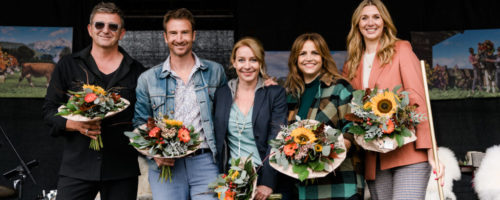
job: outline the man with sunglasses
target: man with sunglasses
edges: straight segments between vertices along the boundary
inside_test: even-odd
[[[215,89],[225,83],[226,79],[223,67],[215,62],[199,58],[192,50],[193,43],[196,35],[194,17],[186,8],[168,11],[163,20],[164,31],[164,37],[169,49],[169,55],[165,62],[158,65],[143,73],[139,78],[136,91],[137,99],[134,118],[134,126],[139,126],[146,123],[149,117],[167,114],[169,118],[179,120],[184,124],[194,126],[195,132],[199,132],[202,142],[200,149],[186,157],[175,159],[169,159],[155,158],[149,162],[149,180],[154,200],[161,200],[171,199],[184,200],[216,199],[212,194],[208,194],[208,184],[215,181],[219,170],[215,162],[216,151],[212,120],[212,105]],[[159,182],[160,171],[158,166],[170,166],[172,171],[172,182],[167,181],[163,183]]]
[[[137,195],[137,189],[139,170],[137,158],[137,152],[129,143],[128,139],[122,132],[132,130],[132,120],[136,98],[134,92],[139,75],[145,70],[142,64],[132,58],[118,45],[118,41],[123,38],[125,32],[122,12],[115,4],[101,2],[94,7],[90,16],[90,22],[87,28],[89,34],[92,39],[92,44],[81,51],[61,59],[54,70],[43,107],[43,114],[47,123],[51,128],[51,135],[62,137],[65,143],[59,175],[57,190],[57,199],[88,200],[94,199],[99,191],[101,199],[108,200],[135,200]],[[130,101],[131,105],[123,111],[113,116],[102,120],[89,122],[80,122],[69,120],[55,115],[59,106],[68,100],[68,91],[80,91],[84,83],[101,86],[107,91],[112,90],[119,93],[121,97]],[[100,133],[104,147],[97,151],[89,148],[90,140],[95,139]]]

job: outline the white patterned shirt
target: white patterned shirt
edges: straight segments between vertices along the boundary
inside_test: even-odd
[[[175,111],[174,116],[175,120],[182,121],[183,125],[187,126],[192,125],[196,132],[200,133],[200,140],[203,141],[200,145],[200,148],[210,148],[205,140],[204,132],[202,128],[201,117],[201,111],[196,96],[195,85],[192,79],[193,74],[201,67],[201,63],[198,57],[193,53],[193,57],[195,58],[195,63],[190,74],[188,78],[187,84],[171,69],[170,62],[170,55],[164,63],[163,69],[170,71],[172,75],[176,80],[177,84],[175,91]]]

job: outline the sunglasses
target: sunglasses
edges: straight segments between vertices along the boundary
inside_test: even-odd
[[[107,23],[109,30],[113,31],[111,32],[116,32],[120,27],[120,25],[113,23]],[[101,30],[105,28],[106,23],[102,22],[94,22],[94,26],[97,30]]]

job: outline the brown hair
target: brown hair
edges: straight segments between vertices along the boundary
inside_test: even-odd
[[[164,16],[163,19],[163,23],[164,31],[167,32],[167,30],[166,25],[169,20],[174,19],[185,19],[189,21],[191,25],[192,31],[196,30],[195,29],[195,22],[193,14],[187,9],[185,8],[179,8],[181,9],[172,10],[168,11]]]
[[[120,17],[121,23],[121,27],[123,28],[125,25],[124,20],[123,13],[120,8],[117,7],[114,3],[110,2],[101,2],[94,6],[94,7],[91,12],[89,22],[91,25],[93,22],[93,16],[94,18],[95,14],[100,13],[116,14]]]
[[[296,38],[292,46],[288,62],[289,72],[287,78],[285,82],[285,87],[289,93],[297,97],[303,93],[305,89],[305,84],[302,73],[298,67],[298,58],[301,51],[306,41],[312,41],[319,52],[322,59],[322,63],[321,74],[328,75],[337,79],[342,79],[342,78],[338,71],[336,64],[331,55],[327,43],[321,35],[317,33],[305,33]]]
[[[359,30],[359,24],[363,8],[367,6],[375,6],[378,10],[384,22],[384,26],[381,38],[380,39],[380,47],[376,54],[381,62],[382,65],[390,63],[395,51],[394,49],[396,41],[400,40],[396,36],[397,30],[387,9],[383,3],[379,0],[363,0],[359,5],[354,12],[352,16],[351,23],[351,28],[347,38],[347,44],[348,58],[345,67],[347,67],[348,73],[347,77],[350,81],[354,77],[361,59],[362,55],[366,48],[363,38]]]
[[[233,67],[235,59],[236,59],[236,52],[238,48],[245,46],[249,47],[251,49],[260,65],[259,69],[260,73],[259,74],[262,78],[267,79],[270,77],[267,74],[267,67],[265,61],[265,52],[263,47],[261,43],[255,38],[249,37],[245,37],[241,39],[234,45],[231,55],[230,60],[230,61],[232,65],[229,67]]]

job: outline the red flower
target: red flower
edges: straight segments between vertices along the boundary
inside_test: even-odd
[[[392,133],[394,131],[395,127],[394,122],[393,124],[392,120],[387,120],[389,121],[385,124],[387,125],[387,130],[383,130],[383,133],[388,134]],[[383,127],[381,124],[380,126],[381,130]]]
[[[189,130],[187,128],[183,127],[178,131],[178,136],[179,140],[185,143],[188,143],[189,142],[191,138],[190,137]]]
[[[329,157],[333,159],[338,158],[338,156],[336,152],[334,151],[334,147],[335,147],[333,143],[331,144],[330,145],[331,148]]]
[[[120,100],[121,96],[119,94],[115,93],[111,93],[111,96],[114,101],[114,103],[116,103]]]
[[[158,127],[155,127],[149,131],[149,137],[153,137],[157,138],[160,137],[161,131],[162,130]]]
[[[295,152],[295,151],[298,147],[297,143],[289,143],[291,144],[285,145],[283,150],[286,156],[292,156]]]
[[[96,98],[97,100],[97,95],[94,93],[88,93],[84,98],[85,102],[89,103],[93,102]]]
[[[234,200],[234,195],[235,197],[236,192],[229,190],[228,189],[225,193],[225,199],[223,200]]]

